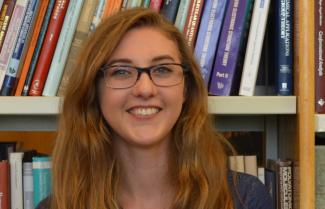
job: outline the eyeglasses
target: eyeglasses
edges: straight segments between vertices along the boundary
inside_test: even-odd
[[[142,73],[147,73],[149,77],[156,86],[163,87],[168,87],[180,84],[184,78],[184,73],[188,71],[188,70],[184,65],[176,63],[166,63],[143,68],[133,66],[123,65],[116,65],[104,66],[100,69],[103,73],[106,86],[115,89],[125,89],[134,86],[139,79]]]

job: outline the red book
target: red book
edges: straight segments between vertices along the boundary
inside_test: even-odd
[[[64,20],[65,15],[69,4],[69,0],[59,0],[61,1],[56,1],[54,7],[48,27],[44,40],[41,50],[33,77],[30,90],[29,91],[29,96],[41,96],[44,87],[51,63],[53,55],[55,51],[56,46],[61,30]]]
[[[161,8],[161,6],[163,2],[163,0],[151,0],[150,3],[149,8],[155,11],[159,12]]]
[[[189,12],[188,17],[187,17],[184,29],[184,32],[183,32],[187,40],[189,46],[195,47],[194,46],[196,40],[197,32],[201,17],[202,10],[204,2],[204,0],[191,0]]]
[[[325,50],[325,45],[323,35],[325,32],[325,24],[324,20],[325,16],[325,5],[321,4],[315,3],[315,109],[316,113],[325,113],[325,74],[324,70]]]
[[[9,187],[9,164],[7,160],[2,160],[4,161],[0,161],[0,209],[9,209],[9,194],[10,196]]]

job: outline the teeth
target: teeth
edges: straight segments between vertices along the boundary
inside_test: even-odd
[[[134,108],[136,109],[132,109],[131,111],[133,114],[145,116],[154,114],[158,112],[160,110],[157,108]]]

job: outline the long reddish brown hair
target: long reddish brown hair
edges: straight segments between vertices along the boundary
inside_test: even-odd
[[[171,24],[157,13],[146,9],[132,9],[117,13],[102,22],[86,43],[81,53],[79,60],[73,70],[65,95],[61,110],[57,141],[53,153],[53,191],[51,205],[52,209],[118,209],[117,194],[117,187],[119,180],[119,167],[115,159],[114,152],[111,141],[110,131],[99,107],[97,87],[99,77],[98,72],[100,68],[109,58],[125,34],[131,29],[139,27],[151,27],[159,30],[176,44],[180,52],[181,60],[190,70],[185,79],[185,91],[186,99],[180,116],[173,129],[173,140],[175,159],[172,166],[175,170],[176,194],[172,209],[233,209],[233,203],[227,179],[227,158],[225,149],[227,142],[215,132],[207,107],[207,91],[198,66],[191,50],[187,45],[182,34]]]

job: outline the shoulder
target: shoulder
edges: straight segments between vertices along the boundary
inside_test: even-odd
[[[235,209],[273,209],[273,203],[271,197],[263,183],[256,177],[248,174],[230,171],[228,175],[228,182],[232,193],[235,206]]]
[[[38,206],[34,209],[50,209],[51,205],[50,207],[50,197],[48,197],[44,199],[37,205]]]

